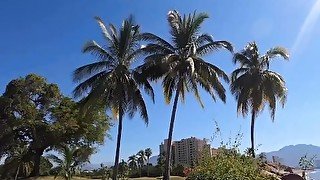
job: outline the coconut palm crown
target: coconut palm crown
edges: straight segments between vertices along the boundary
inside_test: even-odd
[[[265,104],[268,104],[272,120],[274,121],[277,101],[279,101],[283,107],[286,101],[287,93],[287,89],[285,85],[285,81],[281,75],[269,69],[271,60],[275,59],[277,57],[281,57],[286,60],[289,60],[289,55],[286,49],[281,47],[276,47],[272,48],[262,55],[260,55],[257,44],[253,42],[247,45],[241,52],[235,54],[233,59],[234,63],[238,63],[240,67],[232,72],[231,81],[231,91],[237,101],[237,107],[238,113],[241,113],[245,117],[250,111],[251,115],[251,153],[254,157],[254,127],[255,119],[259,113],[264,109]]]
[[[130,17],[124,20],[120,28],[118,29],[111,23],[108,28],[99,17],[95,17],[101,29],[103,37],[106,43],[105,45],[100,45],[94,41],[90,41],[86,43],[83,49],[83,53],[92,53],[97,59],[97,61],[81,67],[75,70],[73,76],[74,81],[79,83],[74,92],[75,97],[84,97],[82,101],[85,106],[89,107],[97,105],[101,105],[112,111],[114,115],[119,120],[116,153],[113,177],[113,179],[116,179],[118,168],[120,147],[122,127],[122,122],[124,114],[128,114],[132,118],[137,110],[140,114],[145,123],[148,124],[148,118],[147,109],[140,88],[143,87],[147,94],[153,98],[154,95],[152,87],[144,76],[133,68],[132,63],[138,58],[140,46],[139,42],[141,38],[140,36],[139,26],[135,24],[132,15]]]
[[[199,95],[199,87],[200,87],[210,94],[214,101],[218,98],[225,102],[226,98],[225,89],[221,83],[221,79],[229,83],[228,77],[225,72],[216,66],[205,61],[202,57],[210,52],[223,48],[233,51],[232,45],[226,41],[214,41],[212,36],[208,34],[203,34],[199,32],[202,24],[208,17],[208,15],[204,13],[195,13],[182,16],[176,11],[169,11],[167,18],[170,27],[171,43],[151,33],[143,33],[143,40],[150,42],[140,50],[146,54],[145,60],[145,64],[138,68],[151,80],[157,80],[162,78],[162,82],[163,90],[166,102],[170,103],[174,95],[174,101],[170,124],[168,140],[171,146],[174,121],[179,97],[183,101],[187,92],[192,92],[203,108],[204,106]],[[164,179],[169,179],[170,169],[169,167],[171,149],[169,145],[167,148],[166,169]]]

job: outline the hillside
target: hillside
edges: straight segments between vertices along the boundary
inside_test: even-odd
[[[312,157],[312,156],[316,155],[317,159],[320,159],[320,147],[312,145],[300,144],[296,145],[292,145],[286,146],[277,151],[274,151],[266,153],[268,161],[272,161],[272,156],[276,156],[279,157],[281,163],[286,165],[294,167],[298,167],[299,165],[299,159],[303,156],[307,154],[308,157]],[[320,161],[316,161],[316,165],[318,167],[320,167],[320,163],[317,163]]]

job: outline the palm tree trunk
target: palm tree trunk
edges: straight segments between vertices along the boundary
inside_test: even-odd
[[[148,156],[147,165],[147,177],[149,177],[149,158]]]
[[[44,149],[40,148],[33,150],[35,151],[34,158],[34,167],[30,175],[30,177],[35,177],[40,175],[40,165],[41,157],[43,153]]]
[[[119,161],[120,151],[121,139],[122,131],[123,115],[122,108],[120,104],[119,107],[119,122],[118,129],[117,142],[116,153],[114,166],[113,171],[113,176],[112,180],[116,180],[117,179],[118,171]]]
[[[19,169],[20,171],[20,165],[19,165],[16,172],[15,179],[16,180],[18,179]]]
[[[254,139],[254,133],[255,119],[256,115],[254,114],[256,114],[254,110],[252,110],[251,125],[251,154],[253,158],[255,158],[255,154]]]
[[[170,124],[168,138],[167,148],[166,155],[165,164],[165,168],[163,180],[169,180],[170,176],[170,169],[171,153],[172,137],[174,125],[175,118],[177,107],[179,96],[179,91],[180,89],[179,82],[178,86],[177,90],[176,90],[174,102],[172,111]]]

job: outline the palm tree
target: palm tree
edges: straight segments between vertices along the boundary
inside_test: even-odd
[[[4,179],[13,179],[13,174],[15,180],[19,179],[19,176],[27,177],[31,172],[33,167],[32,156],[30,152],[26,146],[18,146],[13,149],[12,152],[8,153],[8,154],[0,171],[0,177]]]
[[[52,154],[47,155],[47,158],[57,165],[55,168],[56,173],[55,178],[60,175],[64,177],[67,180],[71,180],[73,175],[75,174],[78,167],[83,164],[87,162],[89,162],[89,157],[92,153],[92,149],[90,148],[82,148],[66,145],[57,151],[62,155],[62,159],[57,156]]]
[[[120,163],[119,164],[119,175],[120,175],[119,179],[127,179],[128,171],[128,166],[126,162],[122,159]]]
[[[169,11],[167,20],[169,21],[172,44],[153,34],[147,33],[143,33],[143,40],[151,42],[141,49],[148,55],[145,59],[145,64],[139,67],[144,74],[149,77],[150,80],[155,80],[163,78],[162,84],[166,102],[170,103],[173,95],[175,92],[168,137],[168,142],[166,158],[165,173],[164,179],[168,180],[170,175],[170,162],[172,138],[176,111],[179,98],[183,101],[187,92],[193,92],[202,107],[204,107],[199,94],[198,88],[201,87],[210,94],[214,101],[218,96],[224,103],[226,98],[225,93],[225,89],[219,80],[222,79],[228,83],[228,77],[225,72],[216,66],[205,61],[202,57],[212,51],[222,48],[232,51],[233,49],[231,44],[226,41],[214,41],[212,36],[200,33],[200,28],[205,19],[209,16],[204,13],[184,15],[182,18],[177,11]]]
[[[144,165],[146,160],[145,151],[141,150],[137,153],[137,160],[140,170],[140,176],[141,178],[142,169]]]
[[[83,101],[85,107],[96,106],[94,105],[104,106],[112,111],[115,117],[119,120],[116,151],[115,162],[113,172],[113,180],[116,179],[118,172],[119,157],[122,131],[123,117],[126,112],[131,119],[137,110],[146,124],[148,124],[148,118],[147,109],[141,92],[139,88],[143,86],[147,94],[153,97],[154,96],[152,87],[143,75],[131,67],[136,58],[140,54],[138,50],[140,47],[138,43],[141,38],[140,37],[139,26],[134,23],[132,15],[128,19],[124,20],[120,29],[116,29],[111,23],[108,29],[104,23],[100,18],[96,17],[96,19],[102,31],[103,36],[106,41],[106,45],[100,45],[94,41],[87,42],[82,52],[86,53],[90,52],[97,57],[98,61],[81,67],[75,70],[74,75],[74,81],[81,83],[75,88],[74,93],[75,97],[79,97],[87,94]]]
[[[239,63],[240,67],[232,72],[231,89],[232,94],[235,95],[237,102],[237,111],[245,117],[250,110],[251,114],[251,143],[250,154],[255,158],[254,147],[254,130],[255,120],[257,116],[263,109],[266,103],[268,103],[272,120],[274,120],[277,100],[279,100],[283,108],[286,100],[287,89],[285,86],[285,81],[281,75],[273,71],[269,70],[269,65],[271,60],[279,56],[284,58],[287,61],[289,57],[288,52],[283,47],[275,47],[270,49],[263,55],[260,56],[256,42],[252,42],[247,45],[244,50],[234,55],[234,63]]]
[[[145,148],[145,155],[147,158],[147,176],[149,176],[149,161],[152,154],[152,149],[151,148],[147,148],[146,150]]]
[[[130,169],[136,169],[137,167],[137,156],[135,155],[131,155],[133,156],[129,156],[128,161],[128,165]]]

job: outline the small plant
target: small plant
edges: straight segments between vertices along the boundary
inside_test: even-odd
[[[302,174],[303,178],[306,179],[306,170],[310,169],[314,167],[314,161],[316,157],[315,154],[313,157],[309,158],[307,157],[307,153],[306,155],[302,156],[299,161],[299,165],[303,171]]]
[[[65,145],[58,149],[57,149],[60,154],[62,158],[52,154],[48,155],[47,158],[57,165],[53,170],[55,177],[60,176],[64,177],[65,180],[71,180],[73,175],[80,169],[79,167],[83,164],[87,162],[89,162],[89,156],[93,153],[93,149],[92,148],[82,147],[78,147],[67,145]]]

